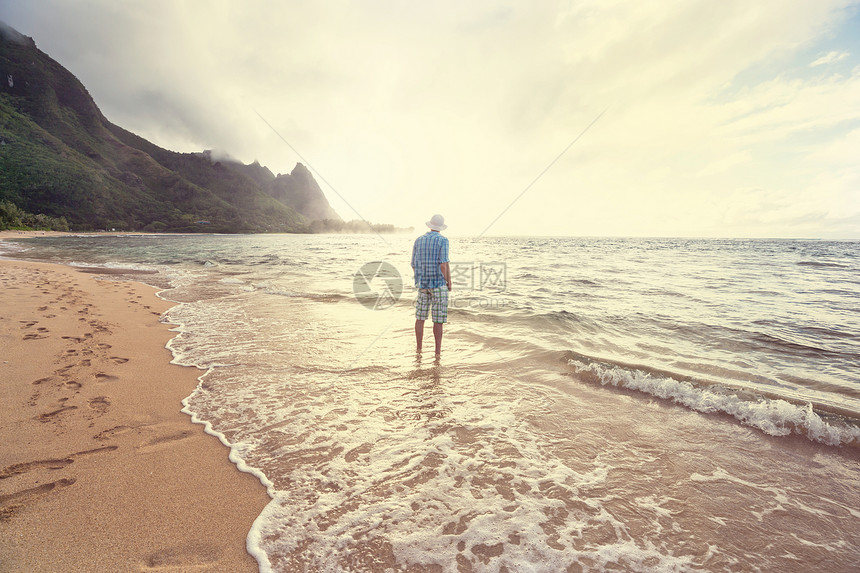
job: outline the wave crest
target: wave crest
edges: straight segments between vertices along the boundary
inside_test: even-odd
[[[781,399],[774,399],[756,395],[745,396],[722,386],[701,387],[690,381],[680,381],[670,377],[656,376],[641,370],[630,370],[612,365],[569,359],[568,363],[579,374],[593,379],[601,384],[643,392],[703,413],[723,413],[732,416],[745,425],[756,428],[769,435],[784,436],[796,433],[817,442],[832,446],[847,445],[860,445],[860,428],[837,416],[826,419],[814,409],[811,403],[797,404]]]

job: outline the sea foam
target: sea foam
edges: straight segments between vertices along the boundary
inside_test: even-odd
[[[840,419],[827,420],[815,411],[811,403],[795,404],[782,399],[775,399],[759,396],[752,399],[743,397],[721,386],[705,387],[663,376],[656,376],[641,370],[631,370],[616,366],[593,362],[587,363],[569,358],[568,363],[580,374],[588,374],[602,384],[643,392],[706,414],[721,413],[731,415],[745,425],[756,428],[769,435],[784,436],[794,433],[805,436],[814,441],[834,446],[860,443],[860,427]]]

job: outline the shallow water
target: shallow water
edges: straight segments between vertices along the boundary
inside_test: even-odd
[[[200,385],[185,408],[231,445],[236,462],[262,476],[273,499],[256,523],[248,541],[265,571],[785,571],[851,571],[860,566],[859,419],[860,243],[848,242],[573,239],[450,239],[455,284],[441,358],[415,355],[408,261],[412,237],[283,236],[189,236],[49,239],[25,243],[21,256],[78,264],[158,270],[158,275],[135,276],[168,288],[160,296],[179,302],[166,316],[180,334],[169,343],[177,361],[206,369]],[[370,261],[387,261],[405,277],[403,296],[391,307],[383,296],[372,311],[354,297],[355,272]],[[376,278],[369,294],[382,293],[390,278]]]

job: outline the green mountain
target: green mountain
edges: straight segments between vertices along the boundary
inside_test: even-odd
[[[248,166],[232,160],[215,161],[210,152],[180,153],[166,150],[106,120],[79,79],[37,48],[34,41],[0,22],[0,229],[23,225],[86,230],[108,229],[179,232],[312,232],[314,219],[341,222],[305,165],[297,164],[291,174],[277,176],[256,162]]]

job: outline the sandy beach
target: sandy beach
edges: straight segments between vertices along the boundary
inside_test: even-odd
[[[171,304],[156,298],[154,288],[136,282],[97,280],[96,275],[57,265],[2,260],[0,264],[0,494],[0,571],[256,571],[258,563],[246,552],[245,542],[250,526],[270,499],[256,477],[239,471],[228,459],[228,450],[180,411],[181,402],[196,387],[199,370],[170,364],[171,355],[164,345],[173,335],[159,317]]]

